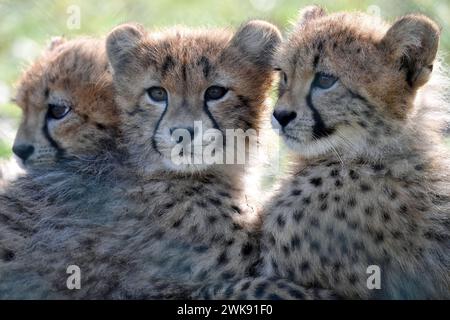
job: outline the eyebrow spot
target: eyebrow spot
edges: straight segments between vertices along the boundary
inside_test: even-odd
[[[175,62],[172,56],[168,55],[165,59],[163,64],[162,67],[162,71],[161,71],[163,78],[167,72],[175,66]]]
[[[210,67],[211,69],[210,63],[208,58],[204,56],[203,56],[199,59],[198,64],[199,65],[201,65],[203,69],[203,73],[205,78],[207,78],[210,72]]]

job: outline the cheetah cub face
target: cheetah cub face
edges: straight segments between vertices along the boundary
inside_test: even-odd
[[[23,111],[22,120],[14,142],[13,151],[27,168],[38,167],[51,164],[67,158],[73,158],[90,159],[95,156],[108,145],[112,144],[118,125],[118,110],[114,104],[112,78],[108,68],[108,63],[104,49],[104,41],[89,39],[82,39],[67,41],[57,38],[38,60],[34,62],[22,76],[17,89],[16,102]]]
[[[124,133],[128,138],[131,157],[145,171],[160,170],[183,172],[202,171],[215,165],[202,158],[208,147],[223,154],[228,144],[225,135],[227,129],[257,129],[272,80],[271,58],[275,47],[280,41],[280,33],[275,27],[268,23],[260,21],[251,21],[240,29],[235,35],[225,30],[191,30],[184,28],[178,28],[157,32],[146,32],[142,27],[130,24],[117,27],[109,36],[107,42],[107,50],[114,74],[118,94],[117,101],[124,110]],[[183,162],[173,161],[179,156],[186,156],[189,161]],[[223,139],[216,139],[216,134],[221,134]],[[186,147],[181,150],[176,145]],[[207,133],[212,133],[213,138]]]
[[[435,23],[423,16],[413,15],[402,17],[390,27],[379,19],[360,13],[339,13],[327,15],[320,7],[308,7],[301,12],[299,20],[288,40],[281,45],[277,55],[275,67],[280,71],[279,98],[272,119],[273,124],[290,147],[303,156],[310,157],[336,152],[344,156],[355,152],[366,155],[395,139],[411,112],[412,105],[417,89],[427,82],[432,69],[438,46],[439,30]]]

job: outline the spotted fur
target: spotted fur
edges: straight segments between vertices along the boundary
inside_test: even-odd
[[[433,71],[439,38],[439,29],[434,22],[422,15],[411,15],[400,18],[391,26],[376,18],[360,13],[345,13],[327,14],[316,6],[301,11],[299,22],[278,52],[275,66],[281,70],[280,95],[274,113],[280,120],[273,119],[273,123],[296,156],[290,175],[265,209],[263,232],[263,274],[286,277],[301,285],[334,289],[338,295],[349,298],[449,298],[450,252],[449,230],[450,198],[449,155],[441,143],[439,118],[434,113],[438,108],[448,112],[449,102],[440,98],[444,82],[430,86],[427,82],[430,77],[442,77],[437,68]],[[381,267],[381,290],[369,290],[366,285],[368,277],[366,270],[371,264]],[[330,75],[338,79],[329,88],[320,89],[318,80],[326,87],[327,79],[318,78],[321,74]]]
[[[90,203],[87,195],[101,190],[102,186],[91,187],[92,183],[99,183],[99,179],[105,179],[103,175],[107,173],[112,177],[112,169],[122,156],[116,150],[116,141],[118,134],[119,109],[115,106],[111,73],[107,70],[108,64],[102,45],[104,41],[89,39],[77,39],[77,40],[54,42],[50,52],[46,52],[25,72],[19,85],[17,100],[24,113],[22,122],[15,144],[21,143],[33,145],[36,153],[24,162],[28,172],[11,182],[4,185],[0,193],[0,270],[5,264],[7,268],[23,254],[24,247],[38,228],[36,225],[52,218],[64,206],[64,215],[73,215],[75,218],[84,211],[76,205],[71,207],[70,200],[76,199],[84,193],[86,206]],[[52,93],[65,94],[69,98],[72,110],[65,118],[57,121],[46,118]],[[59,149],[53,147],[51,141],[57,143]],[[48,129],[47,136],[43,132],[44,127]],[[58,150],[64,151],[58,155]]]
[[[258,242],[252,233],[257,217],[246,200],[243,181],[248,167],[241,165],[216,165],[174,168],[163,151],[167,144],[166,133],[172,126],[191,126],[193,120],[201,120],[205,128],[257,128],[267,107],[265,103],[273,76],[271,61],[272,54],[280,39],[278,30],[268,23],[253,21],[245,25],[235,34],[227,30],[190,30],[182,28],[150,33],[137,26],[125,25],[113,30],[107,41],[107,50],[113,70],[118,102],[122,110],[124,146],[129,152],[129,160],[124,166],[118,165],[112,171],[97,174],[95,179],[76,178],[75,183],[80,188],[76,196],[68,189],[66,201],[57,201],[50,214],[39,221],[38,230],[31,238],[27,250],[1,275],[8,281],[0,281],[0,297],[11,296],[74,298],[159,298],[190,297],[193,290],[203,283],[240,279],[251,275],[259,256]],[[165,88],[171,96],[169,109],[149,103],[146,96],[148,87],[157,85]],[[72,264],[80,266],[83,276],[81,289],[71,291],[66,288],[66,267]],[[202,97],[208,87],[218,83],[228,88],[227,97],[208,106]],[[71,182],[58,187],[70,187]]]
[[[38,167],[52,164],[63,159],[72,158],[83,158],[88,159],[96,155],[106,145],[114,144],[114,140],[117,135],[118,122],[118,111],[114,104],[112,82],[104,47],[104,40],[83,38],[67,41],[59,38],[53,40],[50,46],[23,74],[17,86],[16,102],[23,111],[22,120],[12,149],[22,161],[26,168]],[[68,108],[68,114],[59,119],[53,117],[52,108]]]

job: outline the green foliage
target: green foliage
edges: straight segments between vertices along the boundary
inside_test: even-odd
[[[105,34],[115,26],[123,22],[134,21],[141,23],[150,28],[182,24],[193,26],[235,26],[248,19],[257,18],[270,20],[284,30],[289,26],[289,22],[295,19],[298,9],[313,3],[321,4],[330,11],[347,10],[357,10],[380,14],[383,18],[391,20],[406,13],[423,12],[439,22],[443,29],[441,44],[443,51],[450,51],[450,5],[448,0],[409,0],[403,1],[381,0],[347,0],[343,1],[327,0],[228,0],[224,1],[216,0],[136,0],[130,1],[122,0],[102,1],[80,0],[24,0],[20,1],[10,0],[0,0],[0,62],[0,118],[16,118],[20,116],[20,111],[10,103],[5,104],[5,97],[12,96],[14,91],[12,88],[20,73],[29,62],[38,55],[51,36],[64,36],[70,38],[82,35],[100,36]],[[70,29],[67,24],[72,6],[76,6],[81,10],[80,29]]]
[[[0,158],[4,157],[5,158],[10,156],[11,154],[11,146],[4,142],[5,141],[0,140]]]

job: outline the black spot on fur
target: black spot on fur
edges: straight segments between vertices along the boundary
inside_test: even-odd
[[[372,216],[374,211],[374,208],[370,206],[368,208],[367,206],[364,210],[365,215],[370,216]]]
[[[241,210],[238,206],[234,205],[231,205],[231,209],[239,214],[241,214]]]
[[[215,216],[208,216],[208,223],[211,224],[215,224],[217,221],[217,217]]]
[[[283,228],[284,227],[286,222],[283,216],[281,214],[279,215],[278,215],[277,219],[277,223],[280,228]]]
[[[382,164],[374,164],[372,167],[372,169],[376,172],[380,172],[378,171],[384,170],[385,166]]]
[[[319,206],[319,210],[321,211],[325,211],[328,207],[328,204],[325,202],[324,202]]]
[[[320,193],[318,197],[320,201],[325,201],[327,199],[328,195],[328,193]]]
[[[341,188],[343,184],[342,183],[340,180],[336,180],[335,182],[335,186],[339,188]]]
[[[244,244],[241,250],[241,254],[245,256],[247,256],[251,254],[253,250],[253,248],[252,244],[247,242],[247,243]]]
[[[260,299],[262,298],[265,292],[266,286],[267,288],[267,284],[266,282],[262,282],[256,286],[254,296],[255,294],[255,298]]]
[[[374,238],[375,242],[378,243],[383,242],[384,238],[384,235],[382,231],[377,231],[376,233],[375,231]]]
[[[354,198],[350,198],[348,202],[348,205],[351,207],[355,207],[356,205],[356,199]]]
[[[198,64],[198,65],[202,66],[202,68],[203,74],[205,78],[208,78],[208,76],[210,72],[211,66],[208,58],[204,56],[203,56],[199,59]]]
[[[350,284],[355,285],[358,280],[358,276],[356,274],[352,273],[353,274],[349,275],[348,279],[350,283]]]
[[[172,208],[173,206],[174,208],[175,203],[168,203],[163,207],[167,210],[168,210]]]
[[[336,219],[337,218],[341,220],[345,219],[346,218],[346,214],[343,210],[339,210],[335,212]]]
[[[206,208],[207,206],[207,205],[204,201],[200,200],[198,200],[197,202],[196,200],[196,205],[200,207],[201,208]]]
[[[272,293],[268,295],[267,298],[269,300],[283,300],[280,296],[274,293]]]
[[[96,123],[95,126],[96,124],[96,128],[103,131],[104,130],[106,130],[106,126],[100,123]]]
[[[319,252],[321,248],[321,246],[319,242],[315,240],[313,240],[312,242],[311,240],[310,247],[313,252]]]
[[[305,205],[309,205],[311,203],[311,199],[310,197],[306,197],[302,199],[302,203]]]
[[[294,189],[291,194],[293,196],[299,196],[302,192],[302,190],[296,189]]]
[[[229,260],[227,256],[227,252],[225,251],[221,253],[217,259],[217,264],[220,265],[226,264]]]
[[[220,206],[222,205],[222,201],[220,199],[216,198],[208,198],[208,200],[212,205],[216,206]]]
[[[359,174],[353,170],[350,170],[349,173],[350,178],[353,180],[357,180],[359,178]]]
[[[3,252],[1,257],[3,261],[8,262],[13,261],[15,257],[15,253],[12,251],[8,249],[5,249]]]
[[[303,215],[303,211],[295,210],[297,211],[294,211],[293,217],[296,223],[297,221],[297,223],[302,219]]]
[[[330,175],[331,177],[335,177],[339,175],[339,170],[337,169],[333,169],[332,171],[331,169]]]
[[[315,55],[313,62],[313,67],[315,70],[317,66],[320,58],[320,55],[316,54],[318,55]]]
[[[300,240],[298,236],[296,235],[294,235],[291,239],[291,246],[294,250],[300,247]]]
[[[182,223],[182,219],[181,219],[179,220],[178,220],[173,223],[173,227],[176,228],[180,227],[181,223]]]
[[[225,280],[229,280],[234,277],[234,274],[230,272],[223,272],[221,275],[221,279]],[[221,287],[221,284],[220,285]]]
[[[414,170],[421,171],[424,169],[424,165],[420,164],[416,165],[414,168],[416,169]]]
[[[361,183],[360,188],[362,192],[367,192],[371,190],[371,189],[370,185],[369,185],[365,183]]]
[[[227,192],[222,191],[218,193],[219,195],[219,196],[227,198],[231,198],[231,195]]]
[[[318,228],[320,227],[320,223],[318,218],[316,217],[312,217],[310,220],[310,225],[313,227]]]
[[[195,252],[199,253],[203,253],[207,251],[208,251],[208,246],[204,245],[198,245],[200,246],[195,246],[194,249]]]
[[[407,205],[401,205],[399,211],[401,214],[406,214],[408,210],[408,209]]]
[[[245,291],[249,289],[251,282],[249,281],[245,281],[247,282],[244,282],[241,288],[242,291]]]
[[[162,63],[161,72],[162,77],[164,77],[167,73],[167,72],[171,71],[174,67],[175,66],[175,62],[172,56],[168,55],[165,59],[163,65]]]
[[[312,178],[310,179],[310,183],[316,187],[321,186],[322,184],[322,178],[318,177],[314,178]]]
[[[304,261],[300,264],[300,268],[302,272],[308,271],[310,268],[309,262],[308,261]]]
[[[292,298],[297,300],[301,300],[305,298],[304,294],[300,291],[296,289],[292,288],[291,287],[288,291],[288,292]]]
[[[242,230],[242,226],[237,223],[233,223],[232,226],[232,230],[235,231]]]

